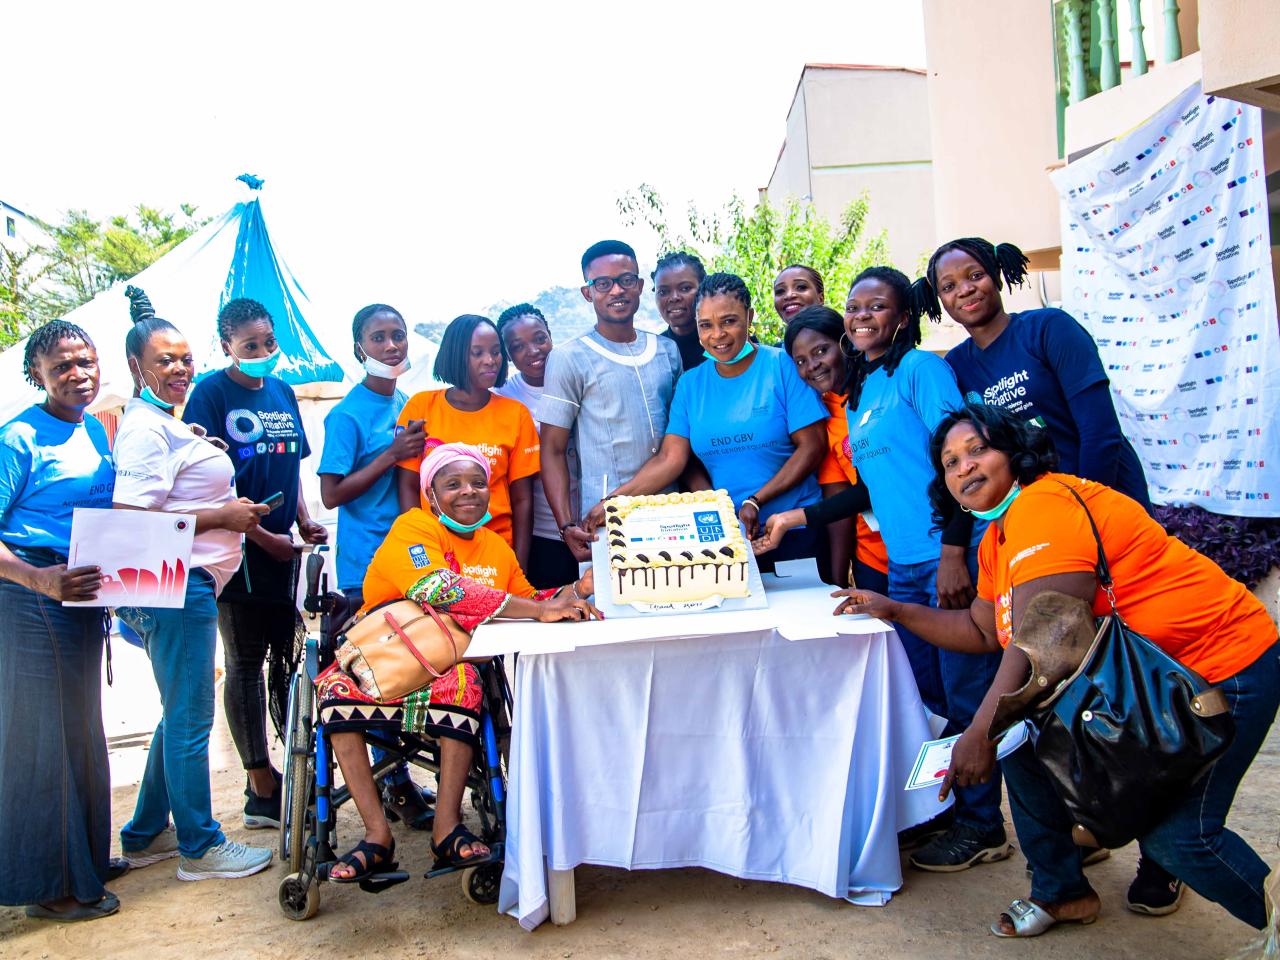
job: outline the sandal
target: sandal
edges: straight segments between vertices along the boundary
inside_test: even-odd
[[[382,790],[382,803],[385,816],[392,822],[404,821],[413,830],[428,830],[433,827],[435,812],[423,790],[411,781],[403,784],[387,784]]]
[[[395,841],[388,847],[362,839],[355,847],[339,858],[333,866],[341,864],[352,866],[356,872],[348,877],[333,877],[331,865],[328,877],[329,882],[339,884],[357,883],[375,885],[386,880],[379,880],[380,875],[392,873],[398,870],[398,863],[394,859]],[[356,854],[363,854],[363,860]]]
[[[1060,919],[1053,916],[1045,906],[1019,898],[1012,901],[1008,911],[1001,914],[997,922],[992,924],[990,929],[995,936],[1003,938],[1037,937],[1059,923],[1077,923],[1081,925],[1089,925],[1097,919],[1098,912],[1081,918]],[[1000,920],[1007,920],[1015,932],[1011,934],[1002,930]]]
[[[491,848],[487,854],[463,856],[458,852],[463,845],[481,845],[490,846],[467,829],[465,825],[460,823],[438,844],[432,843],[431,848],[436,859],[431,872],[454,868],[463,868],[493,862],[498,858],[497,853]]]

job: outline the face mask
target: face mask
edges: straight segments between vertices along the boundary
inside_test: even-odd
[[[755,350],[755,345],[748,339],[744,344],[742,348],[735,357],[728,361],[723,361],[706,350],[703,351],[703,356],[708,359],[728,365],[738,362],[751,354]]]
[[[970,511],[976,518],[986,521],[996,520],[1004,514],[1021,491],[1020,485],[1015,481],[1008,493],[1002,501],[992,509],[984,511],[974,510]]]
[[[388,365],[371,357],[366,356],[363,361],[363,366],[367,374],[376,377],[387,379],[396,379],[409,369],[411,365],[409,358],[407,357],[399,363],[393,366]]]
[[[145,374],[139,369],[139,375],[143,382],[143,386],[140,392],[140,399],[166,411],[172,410],[175,405],[160,398],[145,381]]]
[[[455,520],[442,511],[438,514],[438,518],[443,525],[454,532],[461,533],[471,533],[488,523],[492,518],[492,513],[487,510],[480,520],[472,524],[463,524]]]
[[[274,371],[282,356],[281,350],[278,348],[266,357],[242,359],[232,353],[231,355],[235,360],[241,372],[248,377],[261,378],[269,375]]]

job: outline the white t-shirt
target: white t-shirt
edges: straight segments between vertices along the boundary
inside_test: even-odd
[[[137,397],[127,402],[113,446],[116,475],[113,501],[124,506],[178,513],[217,508],[235,499],[235,469],[227,453],[193,433],[189,425]],[[217,528],[196,533],[190,565],[205,569],[214,579],[218,593],[242,563],[242,534]]]
[[[534,478],[533,493],[533,534],[544,539],[560,540],[558,526],[549,505],[540,475]],[[503,387],[493,390],[497,394],[516,400],[526,407],[534,417],[535,426],[540,427],[536,418],[537,400],[543,395],[544,387],[529,384],[519,372],[510,375]],[[570,506],[576,509],[578,501],[578,468],[576,452],[571,438],[567,455],[570,477]]]

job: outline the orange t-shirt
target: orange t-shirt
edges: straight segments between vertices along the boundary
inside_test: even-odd
[[[386,601],[403,598],[412,586],[433,569],[449,569],[465,577],[517,596],[532,597],[535,592],[522,571],[510,546],[497,534],[485,527],[476,530],[470,539],[455,534],[445,528],[433,513],[416,507],[398,517],[368,566],[363,584],[364,610]]]
[[[1024,488],[1005,514],[1003,537],[995,522],[989,526],[979,548],[978,596],[995,604],[997,636],[1003,648],[1011,638],[1013,588],[1051,574],[1091,571],[1096,567],[1097,547],[1085,513],[1062,483],[1071,485],[1087,505],[1099,529],[1114,584],[1117,609],[1130,627],[1214,684],[1251,665],[1276,640],[1277,630],[1262,604],[1240,583],[1228,577],[1214,562],[1169,535],[1136,501],[1106,486],[1065,474],[1049,473]],[[1111,610],[1105,594],[1100,587],[1094,596],[1093,612],[1100,616]]]
[[[456,409],[445,400],[445,389],[417,393],[408,400],[397,420],[397,426],[406,426],[412,420],[423,420],[428,441],[461,442],[478,446],[489,459],[491,468],[489,509],[493,517],[486,526],[498,534],[509,544],[513,543],[510,483],[540,473],[540,445],[537,431],[528,409],[516,400],[492,394],[487,404],[478,411],[469,412]],[[415,457],[399,461],[398,466],[418,473],[423,458]],[[425,495],[421,500],[422,509],[430,511]]]
[[[857,472],[852,463],[844,396],[829,392],[821,396],[829,412],[826,424],[829,450],[818,470],[817,477],[819,484],[847,482],[853,484],[857,482]],[[888,573],[888,560],[887,551],[880,533],[872,530],[862,514],[858,514],[856,521],[856,556],[860,562],[883,573]]]

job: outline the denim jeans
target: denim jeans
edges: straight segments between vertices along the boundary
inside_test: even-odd
[[[384,782],[393,786],[401,786],[411,783],[412,780],[407,763],[401,762],[384,776]],[[354,588],[341,591],[348,602],[348,608],[349,614],[353,614],[363,606],[363,591]],[[387,755],[386,751],[376,746],[371,746],[370,751],[374,765],[384,760]]]
[[[0,580],[0,620],[5,625],[0,648],[0,849],[6,852],[7,868],[0,873],[0,904],[18,906],[50,901],[71,895],[84,904],[96,902],[103,896],[110,849],[110,793],[108,755],[101,713],[101,666],[105,634],[102,608],[63,608],[59,602],[7,580]],[[55,562],[15,548],[14,552],[35,566],[47,566]]]
[[[1139,839],[1144,853],[1207,899],[1220,904],[1237,918],[1261,930],[1267,922],[1263,883],[1270,869],[1248,843],[1224,825],[1239,784],[1266,737],[1280,703],[1280,646],[1277,642],[1251,665],[1219,684],[1228,700],[1235,723],[1235,736],[1229,748],[1162,822]],[[1050,903],[1082,897],[1092,890],[1082,871],[1080,850],[1069,837],[1071,820],[1029,743],[1002,760],[1015,828],[1032,873],[1032,898]]]
[[[168,826],[171,812],[181,854],[196,858],[226,839],[211,812],[209,740],[214,717],[214,655],[217,633],[217,612],[214,579],[204,569],[194,568],[189,575],[184,608],[119,608],[116,613],[139,635],[150,660],[162,703],[162,717],[154,732],[132,819],[121,830],[121,845],[130,852],[143,849]]]
[[[930,710],[948,720],[947,735],[960,734],[970,725],[996,674],[1002,657],[999,653],[971,654],[940,650],[899,625],[894,625],[909,659],[923,702]],[[1001,826],[1004,820],[1000,810],[1001,780],[997,771],[986,784],[955,788],[957,822],[985,831]],[[912,564],[889,563],[888,594],[894,600],[937,607],[936,580],[939,561],[935,560]],[[969,549],[966,560],[972,580],[977,583],[976,549]]]

